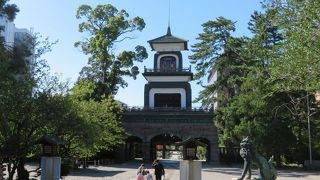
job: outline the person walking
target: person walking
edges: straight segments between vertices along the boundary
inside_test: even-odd
[[[137,174],[137,178],[135,179],[140,180],[145,180],[144,175],[145,175],[144,164],[141,164],[138,169]]]
[[[158,159],[157,159],[153,162],[152,167],[154,167],[155,175],[156,179],[154,180],[161,180],[162,176],[165,176],[165,171],[163,166]]]
[[[153,180],[153,178],[149,171],[149,170],[144,171],[146,172],[146,180]]]

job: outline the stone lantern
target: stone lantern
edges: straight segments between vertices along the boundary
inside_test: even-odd
[[[59,156],[59,149],[61,144],[60,141],[53,137],[45,136],[42,139],[41,137],[40,143],[42,146],[42,155],[45,156]]]
[[[207,145],[193,138],[189,138],[181,142],[177,143],[177,145],[182,145],[183,147],[183,160],[196,160],[198,159],[196,155],[197,153],[197,146],[201,146],[206,147]]]
[[[201,176],[202,162],[198,160],[197,155],[196,157],[197,151],[197,146],[202,146],[206,147],[207,145],[193,138],[189,138],[181,142],[177,143],[177,145],[182,145],[183,147],[183,161],[180,161],[180,180],[201,180]]]
[[[61,145],[65,144],[63,140],[56,136],[52,135],[45,135],[38,141],[42,146],[41,168],[41,180],[60,180],[61,160],[61,158],[59,154],[59,150]]]

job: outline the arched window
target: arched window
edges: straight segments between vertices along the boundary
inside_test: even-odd
[[[160,71],[170,72],[172,71],[176,71],[176,64],[177,66],[176,58],[172,56],[163,56],[165,57],[161,57],[160,62]]]

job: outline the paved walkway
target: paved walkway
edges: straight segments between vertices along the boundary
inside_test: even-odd
[[[137,169],[140,164],[139,162],[130,162],[128,163],[116,164],[104,166],[92,167],[92,166],[87,169],[80,169],[72,172],[63,179],[68,180],[135,180],[136,173]],[[204,164],[202,170],[202,180],[232,180],[232,178],[239,177],[241,170],[240,165],[229,166],[225,166],[216,164]],[[314,171],[290,170],[278,170],[278,176],[277,180],[320,180],[320,172]],[[166,171],[166,180],[180,180],[179,169],[179,162],[175,161],[163,161],[164,166]],[[153,172],[153,169],[151,168],[151,164],[146,163],[145,167]],[[254,178],[258,174],[257,170],[253,170]]]

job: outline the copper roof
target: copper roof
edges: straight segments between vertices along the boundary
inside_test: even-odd
[[[154,50],[152,44],[169,43],[184,43],[184,50],[185,50],[189,49],[187,47],[187,40],[180,38],[177,37],[172,35],[171,32],[170,25],[167,30],[167,34],[163,36],[153,39],[148,41],[148,44],[149,42],[152,48],[152,50]]]

